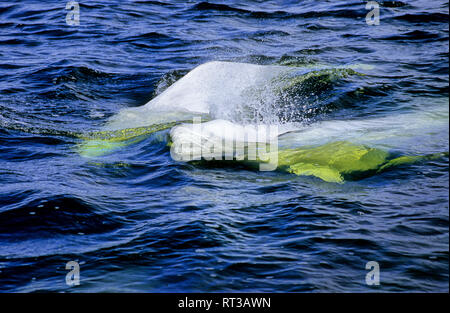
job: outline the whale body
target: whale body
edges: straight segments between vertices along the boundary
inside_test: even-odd
[[[277,113],[284,108],[279,106],[279,99],[285,97],[279,90],[288,90],[294,84],[303,84],[308,78],[319,75],[325,79],[353,74],[358,67],[318,68],[308,68],[226,62],[209,62],[195,68],[160,94],[141,107],[123,109],[107,123],[101,131],[84,135],[78,151],[85,157],[98,157],[139,141],[156,132],[167,130],[169,135],[168,144],[174,148],[190,143],[191,148],[184,149],[181,154],[199,154],[207,143],[232,141],[239,134],[244,137],[252,137],[250,125],[260,123],[277,126],[277,132],[266,138],[268,144],[276,136],[278,149],[278,170],[300,175],[315,176],[329,182],[339,182],[376,173],[398,165],[434,158],[447,154],[449,144],[442,144],[442,134],[448,133],[448,98],[439,101],[427,111],[418,111],[361,119],[331,120],[309,123],[302,123],[298,121],[280,121]],[[195,128],[189,127],[196,118],[200,120],[200,127]],[[422,145],[415,144],[420,136]],[[397,151],[402,151],[403,155],[398,155]],[[395,157],[390,151],[396,151]],[[184,155],[178,155],[182,160]]]

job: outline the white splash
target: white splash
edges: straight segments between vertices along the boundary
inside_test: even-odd
[[[250,64],[214,61],[203,64],[195,68],[168,88],[162,93],[141,107],[124,109],[108,123],[107,127],[111,129],[120,129],[133,127],[146,126],[151,124],[191,118],[200,114],[207,115],[212,119],[223,119],[239,123],[251,101],[256,103],[255,97],[258,97],[261,90],[265,90],[271,83],[273,79],[287,73],[294,71],[294,68],[279,66],[266,66]]]

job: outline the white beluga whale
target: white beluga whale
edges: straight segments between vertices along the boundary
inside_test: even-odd
[[[275,169],[301,175],[315,176],[329,182],[343,182],[354,177],[364,177],[398,165],[442,156],[442,152],[448,155],[448,98],[440,99],[426,111],[414,110],[404,113],[359,119],[325,120],[320,122],[304,123],[297,121],[281,121],[278,115],[279,111],[293,108],[280,106],[280,100],[290,99],[283,94],[291,91],[293,86],[302,86],[307,79],[320,74],[322,79],[345,77],[359,74],[354,70],[371,68],[363,65],[351,66],[307,68],[272,65],[261,65],[215,61],[200,65],[192,70],[143,106],[123,109],[109,120],[101,131],[82,136],[84,140],[79,147],[80,154],[87,157],[97,157],[114,151],[122,147],[144,139],[149,135],[164,130],[168,130],[168,144],[171,148],[171,154],[174,159],[187,161],[207,159],[203,153],[209,152],[212,146],[221,147],[221,153],[215,154],[217,158],[253,161],[260,164],[276,160]],[[274,152],[272,144],[276,141],[276,158],[264,158],[264,153],[259,154],[262,150]],[[256,125],[262,125],[271,130],[259,137]],[[255,158],[251,160],[249,146],[258,148]],[[236,142],[242,143],[244,149],[236,154]],[[400,151],[403,155],[392,155],[391,150]]]
[[[143,126],[147,126],[155,122],[172,121],[178,118],[184,119],[201,114],[208,115],[213,119],[237,120],[240,113],[248,106],[248,102],[254,100],[255,92],[270,85],[272,80],[281,75],[294,71],[295,69],[283,66],[266,66],[250,64],[213,61],[198,66],[181,78],[159,95],[141,107],[124,109],[107,124],[108,129],[119,129]]]

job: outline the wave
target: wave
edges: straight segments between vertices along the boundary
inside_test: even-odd
[[[260,18],[275,19],[284,18],[282,19],[291,18],[305,18],[324,17],[328,16],[335,17],[358,18],[361,16],[365,16],[366,12],[363,6],[360,6],[353,9],[348,8],[331,10],[329,8],[326,10],[320,10],[300,12],[291,12],[280,10],[272,11],[254,10],[239,8],[224,4],[219,4],[207,2],[201,2],[191,7],[190,10],[202,12],[203,11],[210,11],[224,13],[239,13],[244,15],[249,18]]]
[[[399,15],[392,17],[392,19],[396,20],[409,22],[412,23],[447,23],[449,18],[449,14],[437,12],[422,12],[418,13],[410,13]]]
[[[121,226],[121,222],[112,218],[106,214],[95,213],[96,209],[94,206],[78,198],[66,195],[61,195],[48,198],[34,199],[28,202],[22,199],[23,204],[14,207],[0,212],[0,236],[4,234],[15,234],[16,237],[41,236],[52,236],[58,234],[97,233],[108,232]],[[63,229],[60,225],[64,225]]]

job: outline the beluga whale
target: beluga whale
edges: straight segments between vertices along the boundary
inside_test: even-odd
[[[414,110],[403,113],[362,118],[303,120],[305,112],[301,97],[307,92],[312,92],[321,84],[327,84],[350,77],[364,76],[363,72],[371,69],[369,65],[330,66],[326,65],[306,66],[261,65],[233,62],[213,61],[197,66],[143,106],[122,109],[105,124],[101,130],[81,135],[77,150],[80,155],[87,158],[101,158],[163,131],[166,135],[162,137],[174,161],[196,163],[207,162],[235,162],[264,171],[278,171],[300,176],[313,176],[328,182],[336,183],[365,178],[399,166],[448,156],[448,146],[436,145],[436,137],[448,132],[448,98],[438,101],[426,111]],[[419,137],[422,145],[416,145]]]

